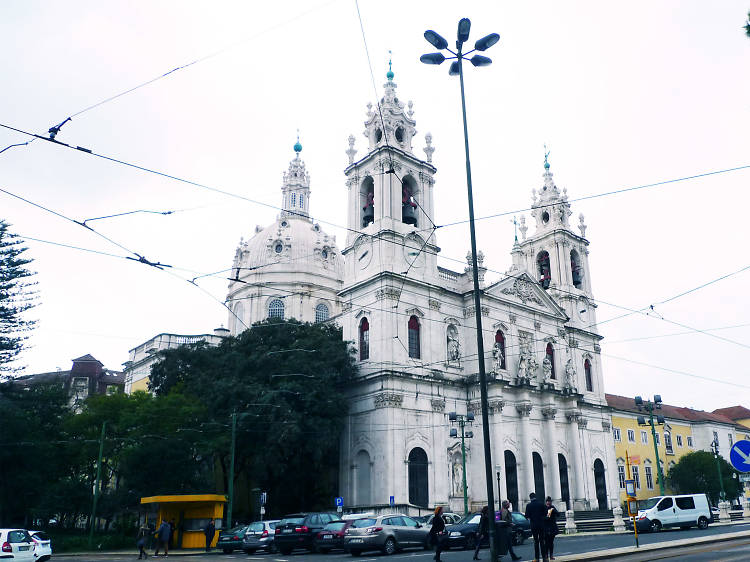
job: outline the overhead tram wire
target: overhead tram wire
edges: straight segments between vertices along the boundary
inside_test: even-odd
[[[221,189],[197,182],[161,172],[115,158],[93,152],[94,151],[79,146],[75,147],[69,144],[45,137],[4,124],[0,122],[0,127],[8,129],[53,143],[54,144],[81,152],[130,167],[205,189],[219,193],[228,196],[243,200],[269,208],[280,210],[278,206],[251,199],[247,197],[229,192]],[[375,237],[356,229],[341,226],[331,222],[322,220],[316,220],[319,222],[360,234],[366,235],[373,238]],[[154,266],[160,265],[166,267],[162,264],[155,264],[140,256],[113,241],[112,242],[128,252],[138,256],[137,261]],[[623,309],[631,313],[637,313],[638,311],[599,299],[595,299],[596,302]],[[750,166],[743,166],[730,169],[713,172],[710,174],[715,174],[738,170],[745,168],[750,168]],[[505,273],[494,270],[488,268],[488,271],[500,274],[505,279],[514,277],[518,278],[518,276],[509,276]],[[443,256],[443,259],[463,264],[463,260]],[[50,211],[74,223],[84,226],[79,222],[54,212]],[[401,246],[405,246],[405,243],[389,240],[388,242]],[[85,227],[106,239],[106,237],[98,233],[86,225]],[[23,200],[21,197],[1,189],[8,194]],[[426,252],[437,256],[437,252],[433,252],[426,250],[422,250]],[[690,178],[698,177],[700,176],[690,176]],[[377,240],[385,240],[378,237]],[[683,325],[680,327],[690,328]],[[610,321],[615,320],[616,318],[608,320]],[[594,196],[588,196],[589,199]],[[45,207],[39,207],[48,210]],[[667,182],[659,182],[662,184]]]

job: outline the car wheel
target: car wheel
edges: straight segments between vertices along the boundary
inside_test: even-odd
[[[650,528],[651,532],[658,532],[660,531],[662,527],[661,523],[657,520],[655,520],[651,522],[651,524]]]
[[[387,538],[383,547],[383,553],[387,555],[391,555],[395,553],[396,551],[396,545],[395,541],[392,537],[388,537],[390,538]]]
[[[708,519],[706,517],[702,516],[698,518],[698,528],[701,529],[705,529],[708,527],[709,523]]]
[[[466,537],[465,549],[470,550],[471,550],[475,549],[476,545],[476,536],[473,534],[471,534]]]

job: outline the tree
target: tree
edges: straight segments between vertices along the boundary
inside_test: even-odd
[[[685,455],[670,469],[666,478],[668,486],[676,493],[706,493],[714,506],[720,499],[721,486],[719,482],[716,461],[712,453],[704,451],[696,451]],[[726,498],[731,499],[738,497],[742,490],[740,481],[732,476],[735,472],[731,465],[719,456],[719,462]]]
[[[219,346],[186,346],[162,352],[162,360],[152,367],[150,388],[160,396],[177,391],[196,398],[212,416],[213,425],[205,424],[203,430],[216,432],[214,457],[220,469],[226,491],[229,470],[230,426],[233,413],[238,413],[235,470],[237,480],[243,479],[248,488],[259,487],[269,493],[269,512],[279,515],[294,510],[330,507],[337,490],[337,477],[339,465],[339,438],[346,415],[346,385],[356,373],[356,364],[350,344],[344,341],[340,327],[328,324],[313,324],[274,319],[257,324],[237,337],[225,338]]]
[[[24,313],[35,305],[35,294],[32,289],[34,284],[28,280],[34,274],[25,268],[32,260],[21,256],[26,250],[23,241],[9,231],[9,225],[4,221],[0,219],[0,377],[7,376],[19,368],[11,366],[11,362],[23,351],[27,332],[34,326],[34,322],[24,318]]]
[[[744,27],[747,36],[750,37],[750,12],[748,12],[748,19],[746,24]]]

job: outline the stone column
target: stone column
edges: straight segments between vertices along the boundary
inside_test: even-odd
[[[585,507],[583,503],[585,496],[583,484],[583,480],[586,476],[585,467],[581,450],[578,429],[578,420],[580,420],[581,415],[579,411],[574,410],[566,413],[566,418],[569,424],[568,430],[568,434],[571,456],[568,460],[569,466],[569,487],[571,494],[571,502],[573,507],[581,509]]]
[[[547,494],[553,498],[553,503],[559,505],[562,500],[561,495],[561,486],[559,472],[559,463],[557,457],[557,450],[555,441],[555,417],[558,409],[552,403],[542,408],[542,414],[545,420],[547,460],[546,460],[548,468],[545,480],[547,490]]]
[[[516,409],[520,417],[519,428],[519,458],[516,463],[520,465],[520,471],[517,467],[519,490],[519,505],[515,510],[522,511],[528,501],[529,494],[534,490],[533,464],[529,442],[529,417],[533,407],[529,400],[525,400],[516,404]]]

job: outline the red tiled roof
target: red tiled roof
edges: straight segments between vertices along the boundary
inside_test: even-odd
[[[693,422],[711,422],[727,424],[734,426],[736,425],[733,419],[721,413],[696,410],[690,408],[674,406],[663,403],[659,414],[667,418],[678,419]],[[639,413],[632,397],[627,397],[608,394],[604,394],[608,404],[612,408],[635,413]]]
[[[736,421],[742,419],[750,419],[750,409],[743,406],[738,405],[736,406],[728,407],[714,410],[713,413],[717,414],[722,415]]]

